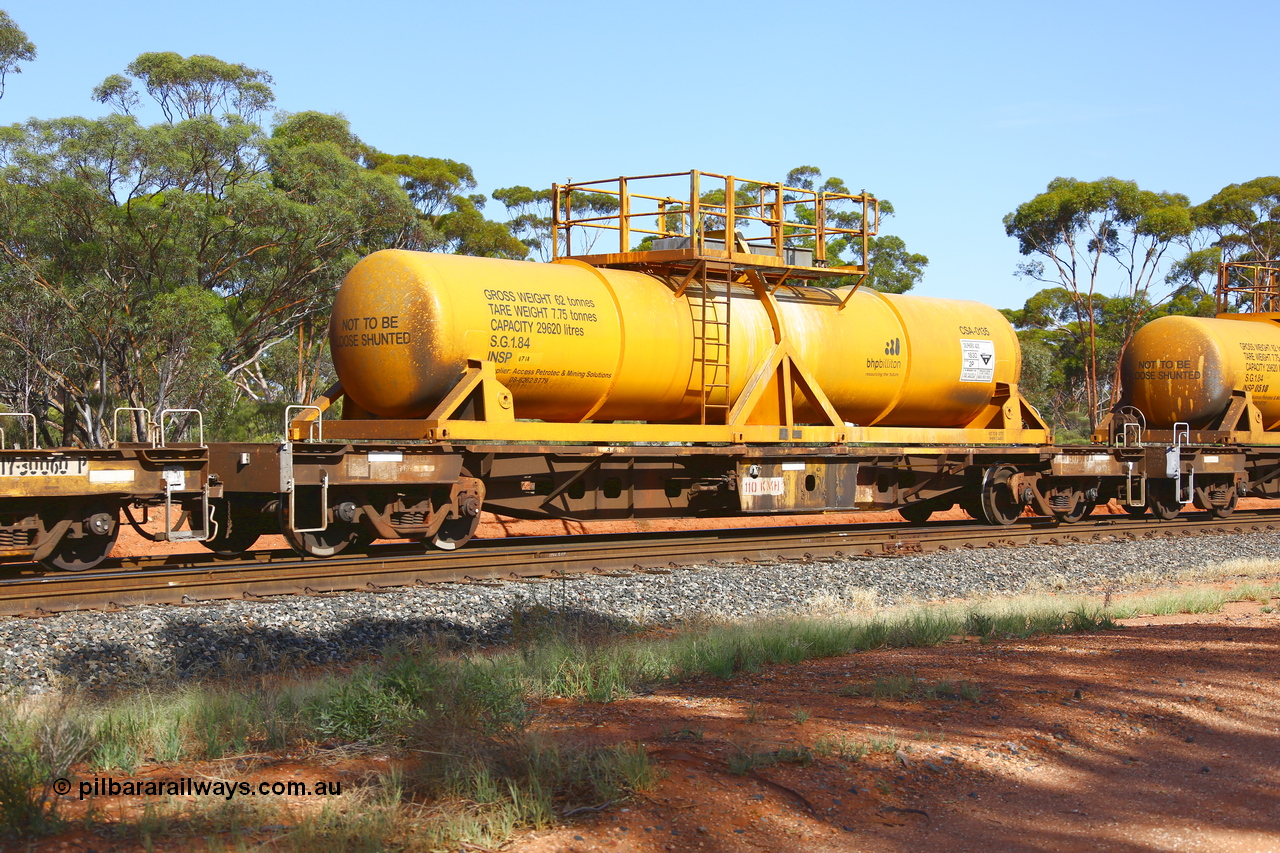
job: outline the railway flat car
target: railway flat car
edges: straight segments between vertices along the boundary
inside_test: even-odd
[[[201,435],[195,443],[169,443],[163,435],[175,415],[199,415],[188,410],[166,410],[158,415],[156,440],[131,443],[114,442],[107,448],[38,448],[34,417],[27,413],[0,414],[0,419],[31,426],[29,431],[0,432],[0,541],[0,561],[39,561],[58,569],[76,571],[94,567],[109,554],[116,541],[123,518],[133,518],[130,509],[163,508],[165,518],[173,520],[164,530],[147,536],[167,541],[204,540],[211,534],[205,522],[218,492],[208,479],[208,450]],[[151,414],[144,411],[144,421],[151,423]],[[7,442],[21,434],[24,440]]]
[[[874,197],[814,191],[696,171],[554,187],[554,261],[546,264],[400,251],[377,252],[355,266],[336,295],[328,334],[339,382],[319,398],[289,409],[281,443],[166,443],[163,412],[145,442],[88,450],[0,450],[0,560],[40,560],[61,569],[87,569],[106,556],[122,521],[137,523],[136,510],[164,507],[167,524],[154,538],[196,540],[227,556],[249,550],[264,533],[280,532],[300,555],[326,557],[381,539],[416,539],[447,551],[474,535],[482,508],[518,518],[614,519],[895,509],[915,523],[958,504],[977,520],[1008,526],[1028,510],[1069,524],[1086,517],[1099,502],[1117,498],[1131,513],[1173,518],[1188,502],[1223,518],[1242,494],[1280,496],[1280,408],[1258,377],[1280,362],[1280,333],[1266,317],[1239,314],[1167,335],[1177,317],[1142,330],[1125,360],[1126,396],[1087,446],[1056,446],[1043,419],[1018,391],[1021,358],[1016,335],[1000,313],[977,302],[884,294],[861,287],[868,268],[825,256],[832,240],[867,246],[879,219]],[[611,215],[574,213],[583,193],[611,195],[618,204]],[[583,232],[617,238],[617,251],[599,252]]]

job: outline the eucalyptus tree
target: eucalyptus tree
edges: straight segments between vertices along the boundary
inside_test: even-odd
[[[0,9],[0,99],[4,94],[7,75],[21,73],[20,63],[33,61],[36,57],[37,51],[36,47],[5,11]]]
[[[265,370],[270,350],[322,324],[333,289],[349,267],[367,250],[391,244],[415,217],[413,205],[395,180],[363,165],[364,148],[341,117],[309,113],[282,117],[270,135],[253,119],[273,103],[266,73],[204,57],[146,54],[93,91],[96,98],[117,108],[106,117],[36,120],[0,129],[0,248],[4,254],[0,284],[20,298],[0,300],[0,358],[19,361],[41,377],[43,396],[31,408],[62,425],[64,441],[101,442],[115,406],[226,408],[239,395],[262,400],[311,390],[289,387]],[[143,104],[135,83],[159,105],[166,120],[147,126],[134,115]],[[14,395],[13,382],[0,382],[0,394]],[[49,346],[50,329],[61,346]]]
[[[417,209],[416,217],[398,237],[397,244],[405,248],[479,256],[521,259],[527,254],[527,247],[513,236],[509,226],[486,218],[482,212],[487,200],[485,195],[471,192],[477,185],[472,168],[466,164],[449,159],[411,155],[392,155],[374,151],[368,154],[369,165],[377,172],[397,181]]]
[[[1268,176],[1225,187],[1209,199],[1193,208],[1192,212],[1196,226],[1212,235],[1225,261],[1268,261],[1280,258],[1280,177]]]
[[[1140,189],[1135,182],[1108,177],[1093,182],[1058,177],[1049,183],[1046,190],[1004,217],[1005,233],[1017,239],[1020,252],[1031,259],[1018,265],[1017,275],[1061,291],[1066,302],[1062,321],[1081,348],[1083,359],[1083,392],[1091,430],[1096,425],[1100,406],[1100,373],[1111,373],[1110,383],[1118,382],[1119,356],[1138,327],[1150,316],[1151,309],[1171,296],[1152,293],[1169,247],[1189,236],[1194,228],[1188,199],[1182,194],[1153,192]],[[1119,346],[1114,352],[1100,333],[1105,324],[1107,336],[1114,336]]]
[[[1241,183],[1228,185],[1204,202],[1191,208],[1196,229],[1185,241],[1186,255],[1173,264],[1167,279],[1173,285],[1194,287],[1207,294],[1214,292],[1220,264],[1225,261],[1264,262],[1280,259],[1280,177],[1268,176]]]
[[[507,227],[512,235],[524,248],[524,257],[547,261],[551,260],[553,219],[552,215],[553,195],[551,188],[535,190],[523,184],[494,190],[492,197],[503,204],[508,214]],[[572,197],[572,209],[575,216],[608,216],[618,213],[620,206],[617,196],[606,193],[575,191]],[[584,237],[586,242],[582,248],[589,250],[599,236],[599,232],[593,231]],[[653,238],[648,238],[636,248],[646,248]]]
[[[862,286],[888,293],[904,293],[915,287],[922,279],[929,260],[926,255],[909,251],[904,240],[896,235],[878,234],[868,239],[866,257],[862,256],[862,241],[843,235],[827,240],[826,253],[829,263],[865,264],[869,270]],[[819,168],[805,164],[790,170],[784,180],[784,185],[810,191],[856,195],[839,177],[825,177]],[[862,210],[855,205],[844,207],[837,204],[827,210],[828,224],[841,228],[856,229],[863,227]],[[796,218],[811,225],[816,223],[816,213],[811,205],[802,203],[793,208]],[[894,207],[888,199],[880,199],[878,203],[881,221],[894,215]],[[813,239],[799,241],[803,245],[813,246]],[[786,200],[797,201],[802,196],[792,195]]]

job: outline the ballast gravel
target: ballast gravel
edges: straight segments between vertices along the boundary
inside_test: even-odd
[[[161,685],[223,675],[273,671],[280,668],[334,664],[359,658],[393,643],[425,639],[459,649],[508,641],[522,614],[536,606],[576,612],[582,619],[656,627],[703,619],[728,620],[845,610],[852,604],[888,606],[909,602],[1038,591],[1122,593],[1204,566],[1242,558],[1280,560],[1280,534],[1241,534],[1180,538],[1167,541],[1118,541],[1058,546],[1033,546],[953,551],[893,558],[690,567],[665,574],[638,573],[625,577],[580,576],[534,584],[454,585],[175,606],[142,606],[111,613],[78,612],[33,619],[0,619],[0,693]]]

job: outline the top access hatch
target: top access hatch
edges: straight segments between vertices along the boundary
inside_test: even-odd
[[[728,273],[751,269],[767,276],[775,286],[783,280],[799,281],[849,276],[866,277],[869,239],[878,232],[879,202],[867,193],[852,194],[793,187],[780,183],[747,181],[730,175],[692,171],[553,185],[553,258],[578,260],[599,267],[634,269],[658,274],[686,272],[699,264]],[[857,260],[852,264],[839,258],[838,252],[851,248]]]

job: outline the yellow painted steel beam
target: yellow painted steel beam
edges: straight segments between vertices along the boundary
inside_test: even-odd
[[[857,445],[930,445],[1019,446],[1045,444],[1050,440],[1045,430],[970,430],[958,428],[867,427],[850,426],[762,425],[607,423],[552,423],[529,421],[512,422],[405,420],[326,421],[324,431],[325,439],[342,440],[416,441],[425,440],[458,442],[479,441],[552,445],[557,443],[606,445],[644,443],[702,444]]]

